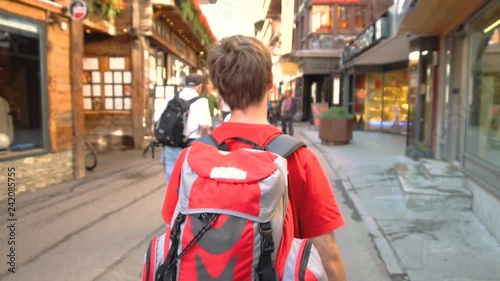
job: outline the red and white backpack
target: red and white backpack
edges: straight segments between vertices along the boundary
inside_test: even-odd
[[[288,197],[288,184],[287,157],[305,144],[290,136],[280,135],[263,148],[250,141],[238,138],[233,138],[252,145],[252,149],[240,149],[229,152],[225,151],[225,144],[219,145],[211,135],[200,139],[189,147],[183,164],[179,191],[179,198],[172,220],[166,233],[152,239],[145,255],[142,278],[143,281],[231,280],[254,281],[296,280],[301,281],[327,280],[320,256],[309,240],[294,238],[293,219]]]

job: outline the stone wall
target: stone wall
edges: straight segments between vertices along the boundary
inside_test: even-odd
[[[0,183],[2,183],[2,187],[0,190],[0,200],[5,199],[7,195],[7,189],[4,183],[7,183],[7,169],[10,167],[14,167],[16,176],[15,177],[17,194],[28,191],[35,191],[38,189],[73,179],[73,154],[71,150],[63,151],[62,152],[45,154],[46,155],[28,157],[7,161],[0,162]]]
[[[473,192],[473,209],[474,213],[478,216],[483,223],[498,241],[500,241],[500,216],[497,215],[500,213],[500,199],[495,192],[491,192],[486,188],[477,183],[470,179],[467,179],[467,188]]]
[[[100,112],[96,113],[90,112],[85,112],[85,133],[86,139],[92,143],[97,151],[106,151],[123,148],[124,147],[132,147],[134,146],[132,134],[133,133],[132,124],[132,112],[126,112],[119,113],[115,112]]]

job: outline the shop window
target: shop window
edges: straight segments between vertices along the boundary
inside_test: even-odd
[[[364,123],[366,130],[380,131],[382,124],[383,96],[383,73],[370,73],[366,75],[366,83],[358,78],[356,88],[356,97],[361,104],[361,99],[364,102],[363,107],[364,113],[362,123]]]
[[[408,113],[409,106],[407,101],[408,89],[408,69],[398,70],[384,73],[384,80],[383,103],[382,130],[388,132],[402,134],[406,134],[407,130]],[[429,87],[433,85],[432,81],[429,81]],[[428,103],[433,99],[427,99]],[[429,95],[432,95],[428,92]]]
[[[351,29],[350,20],[351,6],[347,6],[339,5],[337,8],[336,15],[338,28],[339,32],[344,32]]]
[[[470,59],[471,69],[472,92],[469,101],[469,117],[466,135],[466,146],[465,151],[481,159],[500,167],[500,17],[498,17],[500,10],[500,6],[497,4],[496,8],[490,9],[480,18],[475,21],[472,25],[471,40],[471,55]]]
[[[314,49],[329,49],[333,48],[334,44],[334,36],[330,35],[326,35],[314,34],[311,37],[311,48]]]
[[[333,25],[332,14],[332,6],[322,5],[314,5],[312,8],[312,32],[325,33],[332,32]]]
[[[131,110],[132,106],[132,94],[131,90],[132,78],[128,58],[122,57],[84,57],[83,87],[84,110]]]
[[[366,20],[366,7],[362,6],[355,6],[353,7],[354,13],[354,29],[363,29],[365,28]]]
[[[45,83],[46,79],[41,57],[45,51],[39,47],[45,44],[41,26],[37,25],[31,21],[24,20],[17,18],[0,15],[0,147],[0,160],[25,154],[25,152],[39,150],[45,148],[48,144],[46,140],[48,132],[45,115],[47,109],[45,105],[46,90]]]

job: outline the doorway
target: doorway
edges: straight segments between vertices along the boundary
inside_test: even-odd
[[[461,98],[463,91],[461,75],[463,70],[461,61],[463,56],[463,38],[451,35],[447,38],[445,42],[445,82],[443,108],[442,131],[439,140],[441,144],[441,157],[447,161],[460,161],[461,157],[460,142],[460,130],[462,122],[461,111]]]

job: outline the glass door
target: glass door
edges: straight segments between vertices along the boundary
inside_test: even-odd
[[[462,71],[462,65],[461,61],[463,53],[463,42],[462,38],[450,37],[446,39],[445,56],[445,82],[443,108],[442,131],[439,139],[441,147],[441,156],[444,160],[451,161],[459,160],[461,156],[459,141],[460,128],[463,121],[460,113],[461,103],[462,83],[461,79]]]

